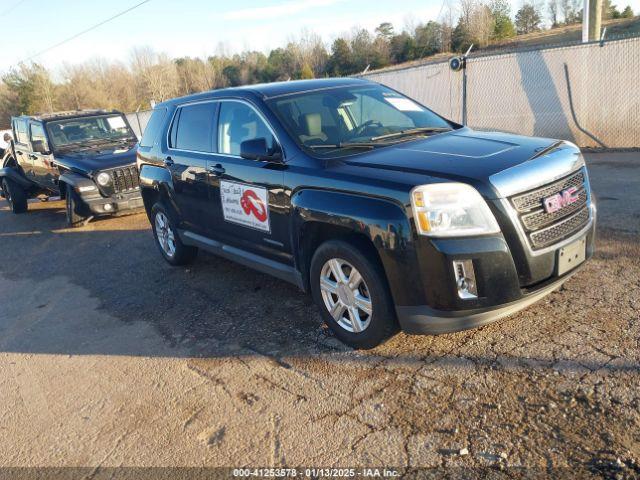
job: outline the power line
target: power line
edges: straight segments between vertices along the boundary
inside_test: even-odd
[[[39,56],[63,45],[73,40],[114,20],[151,1],[152,0],[143,0],[135,5],[108,18],[84,30],[49,47],[17,63],[25,63]]]
[[[14,10],[19,6],[25,2],[27,0],[20,0],[14,4],[6,9],[2,12],[0,13],[0,17],[2,17],[8,14]]]

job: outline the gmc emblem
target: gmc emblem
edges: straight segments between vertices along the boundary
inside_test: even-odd
[[[548,213],[553,213],[559,210],[576,202],[579,198],[578,193],[578,189],[575,187],[571,187],[551,196],[543,199],[544,210]]]

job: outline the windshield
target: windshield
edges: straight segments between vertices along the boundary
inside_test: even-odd
[[[61,148],[83,144],[97,144],[127,141],[135,142],[136,138],[134,133],[127,124],[123,116],[118,114],[114,115],[94,116],[55,121],[51,121],[47,125],[50,139],[54,147]]]
[[[271,100],[269,105],[295,140],[303,147],[320,156],[331,156],[353,154],[354,150],[379,148],[392,144],[442,132],[453,129],[452,124],[408,98],[388,88],[378,85],[367,85],[324,90],[283,97]]]

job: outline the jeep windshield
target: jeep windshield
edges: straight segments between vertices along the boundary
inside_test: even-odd
[[[111,115],[91,116],[51,121],[47,123],[47,129],[54,148],[60,150],[65,149],[92,148],[104,145],[136,143],[137,139],[134,133],[128,125],[122,115]]]
[[[329,157],[348,155],[403,142],[452,130],[454,126],[441,117],[410,99],[388,88],[378,85],[337,88],[278,97],[267,102],[271,108],[297,143],[316,156]]]

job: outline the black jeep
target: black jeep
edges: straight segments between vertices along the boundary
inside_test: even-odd
[[[135,164],[137,139],[125,116],[121,112],[92,110],[88,111],[62,112],[44,115],[14,117],[11,122],[13,135],[5,152],[0,167],[1,194],[7,201],[13,212],[17,214],[27,212],[29,198],[59,196],[66,200],[66,216],[68,225],[74,226],[98,216],[118,214],[142,207],[137,168]]]

